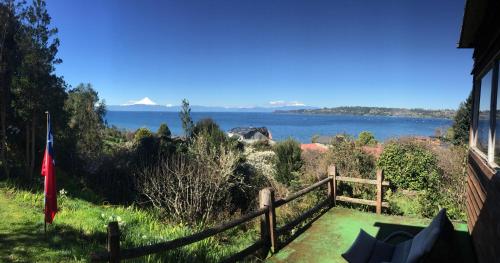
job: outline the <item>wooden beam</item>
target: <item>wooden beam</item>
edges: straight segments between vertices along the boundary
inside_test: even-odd
[[[300,197],[321,186],[328,183],[330,179],[331,178],[326,178],[317,182],[312,185],[294,193],[285,197],[285,198],[277,200],[274,207],[278,207],[283,205],[295,199]]]
[[[267,212],[269,208],[261,208],[261,209],[251,212],[239,218],[233,220],[188,236],[183,237],[168,241],[155,244],[120,250],[120,259],[130,259],[174,249],[197,242],[206,238],[214,235],[246,222]],[[102,252],[100,253],[94,253],[91,257],[93,261],[105,261],[109,260],[109,252]]]
[[[368,184],[377,185],[377,180],[360,178],[347,177],[341,176],[337,176],[335,181],[351,182],[364,184]],[[384,181],[382,183],[383,186],[388,186],[391,184],[389,183],[390,182]]]
[[[361,199],[348,197],[344,196],[338,196],[337,195],[336,200],[340,201],[353,203],[367,205],[376,206],[376,201],[372,200]],[[382,207],[386,207],[387,208],[389,207],[389,203],[387,202],[382,202]]]
[[[328,195],[331,201],[331,206],[335,206],[336,204],[336,167],[333,165],[328,167],[328,175],[331,180],[329,181],[328,188]]]
[[[376,184],[377,190],[376,209],[376,213],[379,214],[383,213],[382,212],[382,205],[383,191],[382,186],[383,178],[383,174],[382,170],[378,169],[376,173],[377,179],[377,186]]]
[[[109,262],[114,263],[119,263],[121,259],[120,256],[120,232],[118,222],[114,221],[109,223],[108,222],[108,226],[107,230],[108,230],[107,248],[109,255]]]

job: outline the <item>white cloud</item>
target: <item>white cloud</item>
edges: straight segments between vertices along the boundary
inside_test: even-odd
[[[143,99],[137,101],[133,100],[129,100],[128,103],[122,105],[125,105],[123,106],[132,105],[157,105],[157,103],[153,101],[149,98],[148,97],[144,97]]]
[[[298,101],[291,101],[277,100],[275,101],[269,101],[269,105],[273,107],[291,106],[307,106],[303,103]]]

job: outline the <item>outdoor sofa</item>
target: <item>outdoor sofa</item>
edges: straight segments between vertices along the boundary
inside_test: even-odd
[[[429,226],[425,228],[414,236],[409,233],[401,231],[394,232],[388,236],[381,242],[361,229],[360,232],[353,244],[342,256],[350,263],[380,263],[384,262],[399,263],[435,262],[431,256],[431,252],[440,238],[444,238],[448,239],[453,230],[453,226],[447,217],[445,209],[442,209],[432,221]],[[410,239],[397,244],[388,243],[390,240],[398,236],[404,236]],[[440,254],[443,254],[441,250]]]

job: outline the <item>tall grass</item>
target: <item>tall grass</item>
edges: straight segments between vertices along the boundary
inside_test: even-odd
[[[97,205],[79,198],[72,197],[70,193],[59,192],[59,211],[53,224],[49,225],[47,233],[43,234],[43,216],[42,212],[43,194],[12,188],[3,183],[0,186],[0,202],[2,206],[0,225],[0,235],[5,235],[6,239],[0,238],[0,261],[58,262],[79,261],[88,261],[91,252],[104,250],[106,241],[106,228],[109,221],[119,221],[121,233],[121,246],[125,248],[156,243],[173,239],[195,233],[206,226],[191,227],[181,224],[175,224],[163,221],[152,211],[148,211],[132,206],[121,206]],[[240,228],[235,228],[226,232],[171,252],[140,258],[135,262],[216,262],[246,247],[259,237],[254,223]]]

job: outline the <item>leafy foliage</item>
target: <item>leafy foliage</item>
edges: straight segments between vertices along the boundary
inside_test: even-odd
[[[320,172],[325,173],[328,166],[331,165],[336,165],[337,173],[343,176],[358,178],[373,179],[375,178],[375,162],[374,157],[364,152],[360,145],[356,144],[352,137],[345,135],[338,135],[331,141],[330,150],[324,155],[323,166]],[[359,198],[370,199],[374,199],[375,195],[375,190],[373,187],[361,184],[339,183],[338,186],[338,193],[344,195]]]
[[[170,156],[176,149],[175,143],[173,141],[171,137],[171,132],[167,125],[168,124],[162,123],[159,128],[157,132],[157,136],[159,140],[159,149],[160,153],[159,154],[164,157]]]
[[[134,137],[134,141],[136,146],[136,151],[137,157],[139,161],[148,163],[156,161],[158,154],[158,147],[159,147],[157,138],[154,135],[149,129],[145,128],[139,128],[135,133]]]
[[[62,110],[67,95],[65,91],[66,85],[62,78],[55,74],[55,65],[61,62],[57,55],[59,44],[57,36],[57,29],[51,25],[51,19],[47,11],[45,1],[41,0],[35,0],[28,4],[23,1],[3,1],[0,5],[2,16],[2,46],[0,57],[2,80],[0,116],[1,134],[1,151],[3,170],[8,176],[10,168],[25,167],[23,174],[33,181],[33,172],[40,161],[40,156],[45,138],[46,111],[51,112],[53,129],[57,139],[67,142],[70,138],[66,135],[66,113]]]
[[[455,115],[452,127],[453,132],[453,136],[452,140],[453,144],[457,145],[464,144],[468,144],[469,136],[469,131],[472,118],[472,105],[473,97],[471,92],[465,102],[461,103],[458,110]]]
[[[363,152],[361,148],[354,142],[352,138],[344,135],[341,135],[332,140],[331,147],[327,154],[329,164],[335,165],[337,167],[337,171],[344,176],[359,178],[372,178],[374,175],[375,163],[373,157]]]
[[[363,132],[359,133],[358,138],[356,141],[357,144],[361,146],[365,146],[367,145],[372,146],[377,144],[377,141],[372,133],[368,131],[361,131]]]
[[[191,137],[193,131],[194,125],[193,121],[191,117],[191,110],[188,99],[183,99],[182,102],[182,106],[181,111],[179,114],[181,120],[184,133],[186,137]]]
[[[385,147],[384,151],[378,163],[384,170],[386,177],[393,185],[392,190],[387,193],[386,197],[390,203],[391,211],[395,213],[400,213],[406,215],[416,215],[426,217],[432,217],[442,208],[446,208],[449,217],[453,219],[465,220],[465,195],[466,181],[467,147],[462,145],[445,148],[417,142],[412,140],[393,141]]]
[[[147,128],[143,128],[145,127],[137,129],[134,135],[134,139],[136,142],[140,142],[142,140],[147,138],[151,138],[154,137],[153,133]]]
[[[401,189],[418,190],[424,190],[431,187],[438,182],[438,173],[437,160],[433,153],[420,144],[419,143],[408,141],[410,142],[391,142],[385,145],[384,150],[378,161],[377,166],[382,169],[383,169],[385,177],[390,181],[393,186]]]
[[[99,157],[103,151],[103,143],[104,117],[106,110],[104,102],[100,100],[97,91],[94,90],[91,84],[79,84],[77,87],[69,91],[67,100],[66,100],[64,108],[70,116],[68,125],[77,140],[75,140],[78,153],[83,160],[89,162]]]
[[[303,163],[301,156],[301,151],[300,144],[296,141],[292,139],[288,139],[277,143],[274,147],[274,151],[276,155],[275,161],[276,169],[275,179],[279,182],[287,186],[291,186],[297,183],[297,179],[299,178],[299,174]]]
[[[171,132],[167,124],[163,123],[162,124],[161,123],[157,132],[157,136],[162,140],[167,140],[171,138]]]

